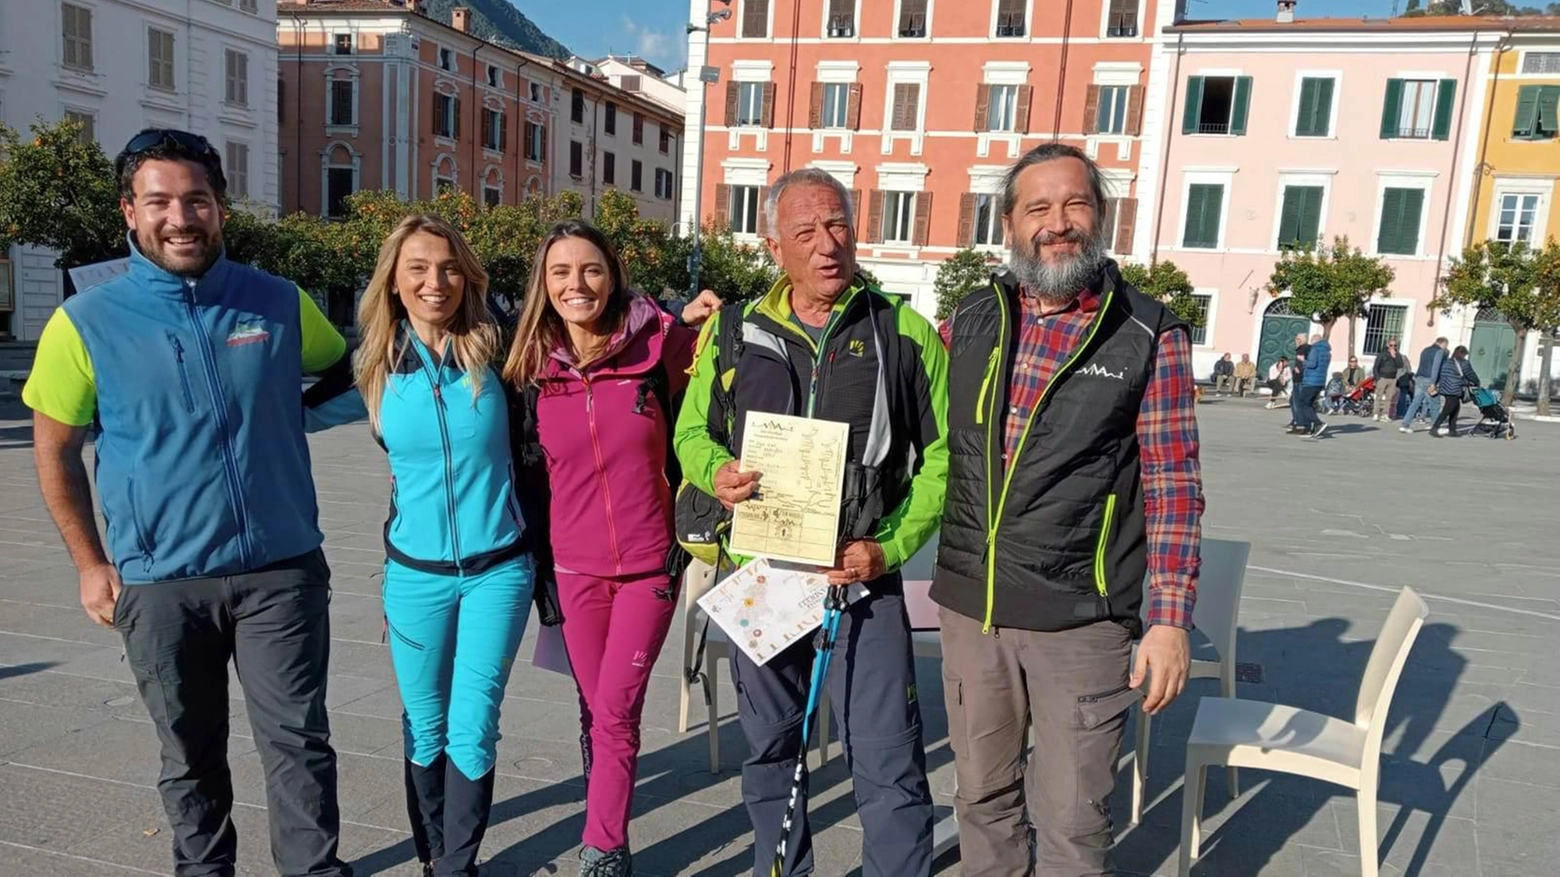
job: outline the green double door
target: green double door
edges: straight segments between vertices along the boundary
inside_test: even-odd
[[[1492,320],[1480,319],[1475,322],[1469,345],[1469,362],[1485,387],[1503,391],[1510,376],[1508,371],[1511,354],[1516,345],[1516,333],[1505,320]]]
[[[1293,358],[1295,335],[1310,332],[1311,321],[1307,316],[1295,316],[1289,311],[1288,299],[1281,299],[1272,303],[1264,314],[1258,347],[1257,358],[1260,379],[1266,380],[1270,367],[1281,356]]]

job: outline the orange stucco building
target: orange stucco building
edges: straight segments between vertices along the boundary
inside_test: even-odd
[[[768,182],[790,169],[813,165],[831,172],[855,194],[862,261],[893,291],[908,294],[919,308],[929,311],[937,264],[964,246],[1003,249],[996,197],[1001,171],[1025,150],[1054,138],[1083,147],[1106,169],[1112,197],[1110,242],[1119,258],[1140,252],[1145,242],[1138,222],[1155,187],[1137,168],[1155,168],[1163,110],[1144,101],[1154,57],[1154,35],[1176,19],[1177,0],[1075,0],[1068,4],[1025,0],[800,0],[789,4],[772,0],[691,0],[691,21],[703,22],[711,7],[733,13],[690,35],[690,67],[712,67],[720,79],[702,91],[704,129],[698,138],[700,91],[695,84],[689,94],[689,149],[703,152],[699,216],[728,223],[742,236],[762,233],[762,201]]]

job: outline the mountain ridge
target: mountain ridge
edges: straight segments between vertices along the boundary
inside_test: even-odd
[[[568,48],[544,32],[515,6],[505,0],[424,0],[424,10],[429,18],[448,24],[454,9],[463,6],[471,10],[470,33],[493,43],[508,45],[531,53],[559,59],[567,59],[572,54]]]

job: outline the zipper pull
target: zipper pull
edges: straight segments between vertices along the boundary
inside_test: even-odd
[[[442,394],[442,390],[439,384],[434,383],[432,389],[433,395],[437,406],[441,408],[445,406],[444,400]]]

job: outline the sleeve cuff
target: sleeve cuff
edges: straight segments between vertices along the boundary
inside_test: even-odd
[[[1195,604],[1195,589],[1177,584],[1151,584],[1148,592],[1149,608],[1147,621],[1150,626],[1163,625],[1189,630],[1193,628],[1193,611]]]

